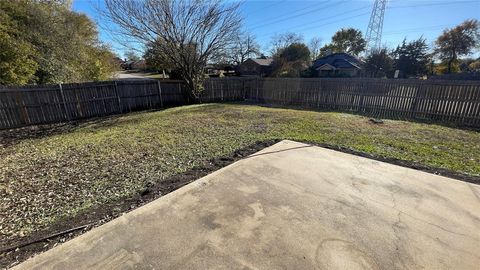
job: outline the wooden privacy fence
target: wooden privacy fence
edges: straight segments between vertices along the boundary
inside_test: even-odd
[[[351,111],[382,118],[408,119],[452,123],[462,126],[480,128],[480,82],[472,82],[456,81],[386,80],[378,79],[317,79],[295,78],[216,78],[205,81],[205,90],[201,97],[202,102],[220,102],[248,100],[261,103],[342,111]],[[128,112],[137,110],[161,108],[189,104],[189,99],[182,81],[133,80],[135,81],[117,81],[54,85],[0,88],[0,129],[20,127],[29,125],[61,122]]]
[[[189,98],[182,81],[134,80],[130,81],[117,81],[82,83],[34,86],[8,87],[0,87],[0,129],[12,128],[38,124],[54,123],[122,113],[145,109],[152,109],[189,104]],[[216,102],[244,100],[243,80],[225,80],[212,79],[207,82],[202,98],[203,102]]]
[[[341,111],[351,111],[381,118],[405,119],[449,123],[469,127],[480,128],[480,82],[470,81],[446,81],[410,80],[362,79],[327,79],[287,78],[283,79],[277,78],[266,78],[250,82],[246,88],[250,92],[246,95],[253,100],[264,103],[289,106],[289,105],[305,107]]]

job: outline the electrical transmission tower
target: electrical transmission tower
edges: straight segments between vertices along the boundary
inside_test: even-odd
[[[379,49],[381,45],[382,32],[383,26],[384,16],[386,5],[387,0],[375,0],[368,27],[366,34],[367,48],[367,52],[372,50]]]

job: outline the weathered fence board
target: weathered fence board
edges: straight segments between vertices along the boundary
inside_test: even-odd
[[[361,79],[293,79],[265,78],[253,83],[260,87],[255,91],[250,91],[250,100],[279,105],[298,105],[309,108],[357,112],[377,117],[428,121],[457,124],[456,125],[480,128],[480,83],[472,81],[441,81]]]
[[[300,106],[309,108],[356,112],[377,117],[452,123],[461,126],[480,128],[480,81],[441,81],[362,79],[252,78],[216,78],[207,80],[204,86],[205,90],[200,97],[201,102],[224,102],[249,100],[255,102],[289,106]],[[12,87],[0,86],[0,129],[12,128],[38,124],[54,123],[124,113],[139,110],[177,106],[190,103],[191,99],[181,81],[132,80],[134,81],[116,81],[53,85]]]

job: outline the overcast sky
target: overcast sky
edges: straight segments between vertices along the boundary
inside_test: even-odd
[[[267,51],[271,37],[276,34],[290,32],[302,34],[306,42],[314,36],[320,37],[324,43],[328,43],[332,35],[339,29],[343,27],[354,27],[365,33],[367,28],[374,0],[312,0],[308,1],[296,0],[281,0],[261,1],[245,0],[241,8],[244,19],[244,28],[255,35],[264,50]],[[423,35],[431,45],[444,28],[454,26],[470,18],[480,19],[480,0],[390,0],[387,4],[387,8],[385,14],[382,43],[389,47],[394,47],[402,41],[405,36],[408,40],[415,39]],[[102,6],[102,0],[73,0],[73,9],[86,14],[97,22],[102,22],[102,18],[96,11],[95,6]],[[118,45],[106,30],[99,29],[101,40],[109,44],[121,57],[125,49]]]

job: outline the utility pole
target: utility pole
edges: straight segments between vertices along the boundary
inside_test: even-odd
[[[387,0],[375,0],[372,11],[369,23],[366,34],[367,47],[365,51],[370,52],[380,48],[381,44],[384,16],[386,5]]]

